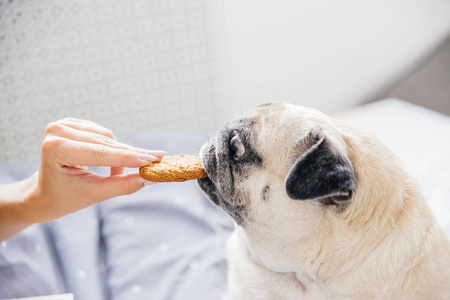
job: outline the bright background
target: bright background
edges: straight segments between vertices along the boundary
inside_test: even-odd
[[[450,34],[450,1],[446,0],[384,0],[366,1],[352,0],[338,1],[330,0],[308,1],[284,0],[278,1],[264,0],[222,1],[217,20],[224,21],[221,25],[224,43],[222,56],[225,81],[221,94],[226,95],[221,106],[229,108],[224,117],[229,118],[238,111],[237,106],[244,110],[257,104],[269,101],[286,101],[317,108],[327,113],[332,113],[370,100],[374,100],[414,68]],[[225,106],[229,99],[232,105]]]
[[[38,160],[45,126],[51,121],[70,116],[92,120],[110,128],[117,133],[167,131],[214,131],[221,124],[257,104],[272,101],[286,101],[317,108],[331,114],[359,104],[385,97],[437,52],[450,35],[450,0],[297,1],[293,0],[270,1],[266,0],[189,0],[81,1],[22,0],[10,1],[0,0],[0,162]],[[439,93],[436,88],[421,88],[424,100]],[[442,63],[434,63],[444,70],[442,86],[448,87],[450,75]],[[440,91],[441,98],[450,103],[449,93]],[[432,70],[427,74],[437,74]]]

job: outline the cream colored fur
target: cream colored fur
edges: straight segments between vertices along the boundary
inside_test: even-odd
[[[450,248],[449,241],[430,211],[418,185],[404,169],[396,156],[374,137],[350,127],[315,110],[281,103],[273,106],[258,107],[248,115],[256,121],[254,140],[256,144],[255,148],[263,159],[263,167],[243,183],[249,189],[251,201],[249,212],[250,221],[236,228],[228,243],[229,265],[229,284],[231,299],[257,300],[264,299],[450,299]],[[296,158],[307,150],[301,142],[313,130],[321,131],[333,144],[335,150],[348,156],[353,164],[355,172],[356,192],[347,207],[341,210],[332,205],[325,207],[315,200],[292,200],[286,195],[284,183],[289,170]],[[265,200],[261,199],[260,192],[266,182],[270,182],[270,198]],[[284,149],[292,149],[288,154]]]

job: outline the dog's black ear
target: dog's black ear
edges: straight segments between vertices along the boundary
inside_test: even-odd
[[[295,162],[286,178],[285,185],[286,191],[289,197],[296,200],[317,199],[329,199],[328,203],[339,203],[345,201],[350,200],[355,190],[354,173],[354,169],[350,160],[346,157],[342,157],[334,152],[330,147],[328,140],[324,137],[315,139],[315,143]]]

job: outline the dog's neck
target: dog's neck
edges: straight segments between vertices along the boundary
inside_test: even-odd
[[[241,243],[245,245],[250,259],[255,263],[274,273],[282,274],[288,280],[296,280],[299,288],[304,291],[318,290],[326,290],[332,294],[352,294],[359,284],[365,284],[369,291],[372,284],[374,293],[378,290],[376,283],[382,281],[387,286],[400,286],[404,276],[404,263],[398,261],[399,259],[388,255],[392,252],[398,251],[402,246],[399,240],[391,239],[395,234],[396,226],[390,223],[377,223],[378,228],[374,228],[371,222],[358,225],[356,234],[351,234],[355,229],[349,220],[348,225],[341,228],[333,221],[340,214],[330,208],[324,215],[319,225],[307,236],[299,239],[297,235],[281,236],[275,227],[273,232],[268,232],[257,227],[237,227],[237,231],[240,231]],[[378,269],[382,277],[376,282],[365,282],[365,276]],[[388,241],[381,236],[375,236],[370,232],[388,232],[393,232]],[[383,261],[368,262],[365,257],[383,257]],[[384,264],[391,266],[392,272],[383,276]],[[402,250],[403,255],[417,255]],[[423,229],[419,226],[418,228],[409,228],[417,232]],[[413,268],[420,261],[418,261],[408,267]],[[400,236],[406,234],[398,232]],[[360,233],[367,230],[365,234]]]

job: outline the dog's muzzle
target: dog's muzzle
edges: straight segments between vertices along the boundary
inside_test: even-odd
[[[198,179],[198,183],[200,187],[213,203],[223,209],[239,224],[241,224],[244,218],[246,209],[244,205],[238,205],[232,204],[232,198],[233,183],[229,164],[227,148],[223,149],[223,144],[219,152],[217,149],[216,140],[213,139],[203,145],[200,151],[200,156],[202,163],[202,165],[209,177]]]

